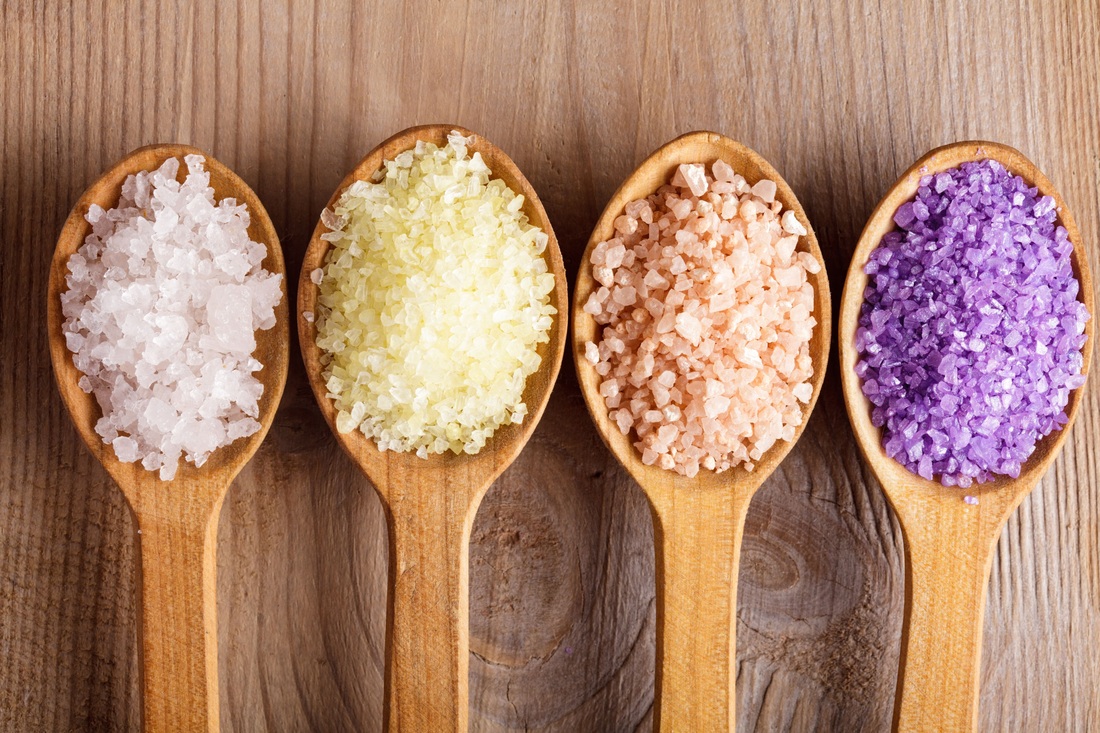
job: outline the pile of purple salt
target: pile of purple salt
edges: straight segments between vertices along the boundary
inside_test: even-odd
[[[886,453],[926,480],[938,475],[943,485],[965,487],[1003,475],[1017,477],[1039,439],[1066,424],[1065,408],[1072,390],[1084,384],[1082,350],[1088,310],[1077,298],[1080,286],[1071,268],[1072,245],[1064,228],[1058,224],[1055,202],[992,159],[923,177],[915,198],[900,207],[893,218],[899,228],[885,235],[864,268],[869,277],[855,342],[861,358],[855,370],[872,405],[872,422],[882,429]]]

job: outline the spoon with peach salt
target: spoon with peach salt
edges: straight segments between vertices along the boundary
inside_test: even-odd
[[[1086,254],[1071,213],[1049,180],[1017,150],[991,142],[962,142],[932,150],[903,174],[875,209],[854,252],[843,293],[839,327],[842,378],[846,405],[859,446],[890,500],[902,528],[906,547],[906,615],[895,718],[898,731],[971,731],[977,728],[979,675],[986,589],[995,548],[1005,523],[1053,462],[1080,407],[1082,390],[1091,360],[1093,295]]]
[[[661,731],[733,731],[735,726],[736,585],[744,521],[753,495],[795,444],[816,402],[825,372],[830,338],[830,291],[817,242],[795,195],[771,165],[741,144],[708,131],[678,137],[655,152],[620,186],[592,232],[578,275],[573,308],[573,349],[580,386],[602,439],[648,496],[655,525],[657,605],[657,716]]]
[[[447,124],[409,128],[379,145],[344,179],[327,206],[305,256],[298,298],[300,342],[309,379],[322,412],[341,445],[376,488],[386,509],[390,541],[389,636],[386,655],[386,724],[389,731],[462,733],[468,726],[469,592],[469,538],[477,508],[488,487],[519,454],[540,418],[560,368],[565,340],[566,278],[550,222],[532,186],[506,154],[479,135]]]
[[[289,327],[283,258],[277,236],[259,199],[236,174],[211,157],[184,145],[155,145],[135,150],[91,185],[75,205],[56,244],[49,278],[47,312],[48,337],[55,376],[61,396],[84,442],[125,494],[133,514],[139,549],[141,668],[144,729],[150,731],[219,729],[216,603],[216,548],[218,517],[227,488],[259,446],[273,420],[284,386],[288,361]]]

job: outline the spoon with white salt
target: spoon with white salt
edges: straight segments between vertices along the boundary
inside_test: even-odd
[[[712,132],[694,132],[673,140],[652,154],[627,178],[609,202],[590,237],[578,275],[574,296],[572,349],[582,393],[602,439],[647,495],[653,515],[656,550],[657,635],[657,690],[654,714],[661,731],[734,731],[735,724],[736,593],[743,527],[752,497],[797,442],[816,403],[825,374],[831,334],[829,286],[817,240],[793,191],[766,160],[741,144]],[[585,345],[597,339],[601,326],[582,308],[600,284],[594,280],[590,254],[595,246],[613,236],[615,221],[628,203],[648,196],[667,183],[681,164],[704,163],[708,169],[720,158],[751,184],[767,178],[776,184],[775,198],[801,222],[807,233],[800,237],[797,250],[810,253],[822,265],[819,272],[808,277],[814,288],[815,325],[809,347],[813,368],[812,395],[802,410],[803,419],[790,441],[779,441],[766,451],[751,472],[739,465],[721,473],[701,469],[693,479],[643,462],[631,435],[624,435],[611,419],[600,390],[601,377],[585,357]]]
[[[193,147],[169,144],[144,147],[132,152],[91,185],[76,203],[63,228],[53,256],[48,287],[47,317],[48,337],[56,381],[65,404],[82,439],[124,493],[132,510],[140,553],[139,582],[140,591],[139,616],[142,643],[141,670],[144,729],[150,731],[219,729],[216,605],[216,551],[218,518],[227,487],[259,446],[272,423],[286,380],[289,343],[289,322],[284,263],[278,237],[263,206],[250,188],[232,170]],[[216,200],[230,197],[247,206],[250,217],[248,237],[267,246],[263,269],[284,275],[283,296],[275,310],[276,326],[256,333],[255,356],[264,366],[257,374],[264,387],[259,403],[259,431],[213,452],[201,469],[183,461],[172,481],[163,481],[137,463],[123,463],[94,430],[101,413],[95,398],[77,386],[81,376],[65,344],[60,296],[65,290],[69,259],[92,230],[85,217],[93,203],[107,210],[118,204],[123,183],[130,174],[154,170],[171,157],[182,160],[187,155],[203,155]]]
[[[560,367],[566,339],[567,287],[561,256],[548,217],[533,187],[505,153],[481,136],[450,124],[408,128],[387,140],[369,153],[339,186],[325,208],[330,210],[347,188],[357,181],[369,180],[382,165],[423,141],[443,147],[453,130],[468,138],[467,148],[481,155],[493,175],[525,199],[521,208],[530,222],[549,236],[543,256],[556,284],[549,298],[556,311],[547,343],[539,344],[540,367],[526,381],[522,397],[529,411],[522,423],[499,427],[478,454],[435,454],[422,458],[411,452],[383,451],[359,430],[343,433],[337,430],[337,412],[326,387],[315,319],[320,291],[310,274],[322,267],[332,244],[321,237],[330,231],[323,221],[318,224],[304,259],[298,293],[298,322],[301,349],[309,379],[321,411],[340,444],[373,484],[385,506],[389,533],[390,562],[385,717],[389,731],[463,733],[468,727],[469,600],[469,538],[477,508],[488,487],[521,452],[542,415]]]
[[[1066,228],[1073,247],[1072,268],[1080,285],[1079,298],[1094,315],[1092,284],[1086,254],[1078,229],[1064,200],[1043,173],[1018,150],[996,143],[974,141],[957,143],[933,150],[912,165],[889,190],[870,217],[853,254],[842,297],[838,331],[842,380],[846,406],[859,447],[891,502],[903,531],[906,549],[906,614],[894,725],[901,731],[971,731],[977,729],[979,677],[986,588],[998,539],[1007,520],[1038,483],[1056,457],[1081,406],[1083,387],[1073,391],[1066,406],[1067,424],[1041,439],[1015,479],[1004,476],[969,488],[947,487],[912,473],[886,453],[880,429],[871,422],[871,403],[862,391],[856,367],[861,355],[856,347],[856,333],[869,278],[863,269],[885,234],[895,228],[894,216],[900,206],[914,197],[923,177],[959,167],[963,163],[993,159],[1056,202],[1059,223]],[[1094,316],[1085,325],[1082,374],[1088,374],[1093,346]]]

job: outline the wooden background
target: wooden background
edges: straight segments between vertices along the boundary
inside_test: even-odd
[[[321,208],[343,175],[376,143],[408,125],[450,121],[480,132],[508,152],[542,194],[572,274],[590,229],[617,184],[649,151],[682,132],[707,127],[742,141],[771,160],[797,192],[821,238],[836,299],[856,239],[875,202],[908,165],[932,146],[981,137],[1020,147],[1059,186],[1081,225],[1096,269],[1100,224],[1100,10],[1094,0],[956,2],[607,2],[337,2],[0,2],[0,728],[4,731],[134,730],[138,716],[133,535],[126,502],[78,441],[53,385],[43,329],[48,259],[65,216],[80,192],[117,158],[146,142],[194,143],[233,167],[266,202],[294,274]],[[545,417],[527,451],[490,491],[477,518],[471,552],[471,721],[477,731],[642,731],[651,729],[654,648],[653,537],[643,497],[598,441],[567,363]],[[218,544],[222,721],[224,731],[378,731],[381,707],[386,553],[380,504],[321,421],[296,358],[273,432],[226,499]],[[739,601],[739,730],[885,730],[894,700],[904,580],[900,530],[878,486],[860,460],[844,413],[834,359],[820,403],[801,442],[757,496],[749,516]],[[1094,383],[1062,457],[1004,531],[993,570],[982,673],[981,730],[1100,731],[1100,387]]]

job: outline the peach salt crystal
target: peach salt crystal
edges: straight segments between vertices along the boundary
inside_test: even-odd
[[[804,236],[808,233],[805,228],[797,219],[793,211],[788,210],[783,215],[781,220],[783,231],[800,236]]]
[[[687,188],[694,197],[699,197],[706,193],[709,187],[709,181],[705,171],[705,166],[700,164],[681,164],[672,178],[672,185],[682,188]]]
[[[810,253],[797,251],[798,240],[808,232],[793,212],[781,209],[773,180],[749,183],[721,159],[708,170],[702,164],[679,165],[669,183],[647,198],[629,202],[615,221],[615,238],[597,244],[589,257],[599,286],[582,307],[602,327],[597,341],[585,344],[585,358],[601,378],[601,393],[613,422],[623,434],[633,434],[643,462],[693,477],[700,469],[720,471],[742,464],[749,470],[776,442],[791,440],[813,391],[809,343],[816,322],[813,316],[814,289],[807,276],[820,271],[820,264]]]
[[[777,189],[776,184],[772,181],[764,179],[752,186],[751,190],[753,194],[767,204],[771,204],[774,200]]]

